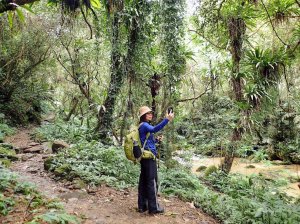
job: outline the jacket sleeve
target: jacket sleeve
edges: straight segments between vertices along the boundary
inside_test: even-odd
[[[167,125],[169,120],[165,118],[164,120],[155,126],[153,126],[145,122],[143,126],[143,127],[146,132],[155,133],[161,130],[161,128],[162,130],[164,126]]]

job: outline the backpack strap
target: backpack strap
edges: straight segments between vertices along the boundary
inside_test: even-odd
[[[142,150],[143,151],[146,145],[148,139],[150,135],[150,133],[147,133],[145,141],[143,145]]]
[[[138,162],[142,159],[144,152],[147,141],[150,136],[150,132],[149,131],[146,135],[146,139],[145,140],[142,148],[141,149],[142,155],[138,160],[137,158],[137,162]],[[139,129],[144,122],[142,122],[139,126],[139,128],[137,129]]]
[[[150,132],[149,131],[146,135],[146,138],[143,145],[142,150],[141,148],[142,152],[143,152],[146,145],[147,141],[150,136]],[[144,122],[142,122],[139,126],[138,130],[141,126],[142,126]]]

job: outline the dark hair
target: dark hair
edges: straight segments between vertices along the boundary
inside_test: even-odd
[[[147,114],[145,114],[141,116],[140,119],[139,123],[146,122],[147,122],[146,117]]]

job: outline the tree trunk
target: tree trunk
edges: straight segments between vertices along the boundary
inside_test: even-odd
[[[76,97],[74,97],[71,102],[71,105],[72,107],[67,116],[65,119],[65,121],[69,121],[71,117],[75,112],[78,104],[79,102],[78,98]]]
[[[156,117],[157,119],[157,106],[156,99],[155,99],[158,94],[161,85],[160,80],[161,78],[156,72],[149,80],[148,86],[150,87],[152,99],[152,103],[151,108],[154,113],[154,118],[153,122],[155,123]]]
[[[235,101],[239,102],[243,102],[243,84],[241,78],[239,77],[240,67],[240,62],[242,55],[243,38],[246,32],[246,28],[245,21],[241,18],[237,18],[231,17],[228,21],[228,26],[230,41],[230,45],[233,65],[232,70],[232,80],[231,78],[232,85]],[[243,131],[242,124],[242,117],[245,113],[245,111],[240,111],[241,116],[239,120],[237,120],[235,127],[232,134],[231,141],[231,145],[225,152],[225,156],[224,160],[221,164],[221,168],[225,173],[229,173],[235,156],[236,147],[236,142],[239,142],[241,140]]]
[[[112,38],[111,69],[111,79],[109,85],[107,96],[102,107],[99,112],[99,117],[97,129],[99,133],[100,138],[106,141],[109,133],[111,130],[111,126],[113,119],[113,113],[116,100],[122,86],[123,80],[124,74],[123,76],[122,69],[121,56],[118,48],[120,40],[119,41],[120,16],[119,12],[113,15],[112,28]]]
[[[129,111],[131,110],[132,104],[130,97],[131,95],[131,84],[132,80],[136,75],[133,66],[137,42],[139,37],[139,32],[141,24],[139,22],[141,14],[140,13],[132,15],[132,19],[128,27],[128,48],[126,56],[124,66],[120,61],[120,54],[117,47],[120,41],[119,38],[119,14],[115,12],[113,21],[112,58],[112,66],[111,83],[110,81],[108,96],[105,101],[104,105],[101,109],[99,113],[99,123],[97,128],[99,132],[99,137],[102,139],[107,139],[109,130],[111,130],[112,120],[112,116],[115,104],[116,97],[118,96],[123,83],[124,76],[122,73],[122,68],[126,65],[126,69],[123,70],[127,72],[127,76],[130,82],[129,97],[123,119],[122,126],[121,124],[120,142],[122,142],[124,134],[124,131],[127,127],[126,119],[129,115]],[[135,8],[138,13],[145,1],[137,1]],[[121,5],[118,5],[118,10],[121,10]],[[110,12],[112,9],[110,6]]]

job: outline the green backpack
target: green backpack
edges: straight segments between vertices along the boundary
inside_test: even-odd
[[[144,148],[148,139],[150,135],[150,133],[147,133],[146,139],[144,143],[143,147],[142,147],[139,134],[139,126],[135,126],[125,138],[124,149],[127,159],[132,161],[135,163],[139,162],[142,158],[147,159],[155,159],[155,158],[154,154],[150,151],[144,150]],[[140,158],[135,158],[133,151],[134,141],[136,141],[141,149],[142,155]]]

